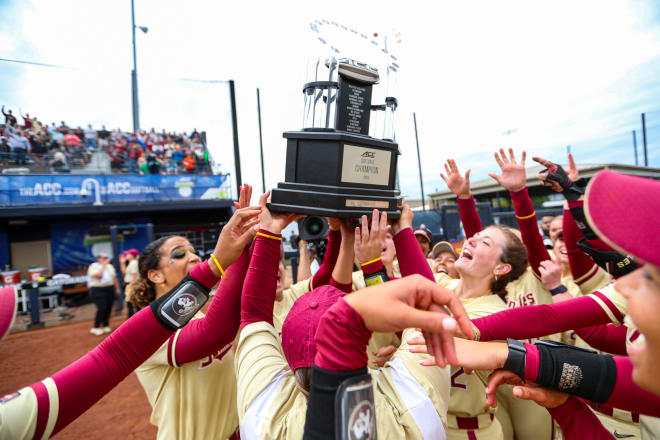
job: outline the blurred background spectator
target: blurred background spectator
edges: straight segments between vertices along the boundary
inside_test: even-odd
[[[98,131],[89,123],[86,129],[70,127],[64,122],[46,124],[19,109],[23,124],[19,124],[18,118],[3,105],[1,109],[6,122],[0,126],[0,168],[9,168],[13,166],[27,167],[30,172],[40,173],[49,172],[65,173],[75,169],[85,169],[93,162],[99,167],[105,165],[113,173],[148,174],[205,174],[210,173],[207,148],[204,144],[204,136],[194,128],[191,134],[168,132],[164,129],[158,132],[153,128],[148,131],[142,130],[137,133],[124,132],[118,129],[109,131],[104,124]]]

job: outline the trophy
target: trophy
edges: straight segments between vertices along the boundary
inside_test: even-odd
[[[284,132],[287,143],[285,182],[281,182],[272,190],[269,210],[344,218],[359,217],[364,214],[370,215],[374,208],[387,212],[389,218],[398,218],[401,201],[400,191],[395,188],[397,159],[399,154],[398,146],[393,140],[392,113],[396,107],[396,99],[388,97],[383,108],[386,112],[385,124],[390,123],[382,133],[392,138],[382,139],[369,136],[369,126],[372,110],[377,112],[381,106],[371,106],[372,87],[380,82],[378,70],[366,64],[347,58],[330,58],[325,63],[328,73],[328,80],[307,82],[303,87],[304,101],[303,130]]]

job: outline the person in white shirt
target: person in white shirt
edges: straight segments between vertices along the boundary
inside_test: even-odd
[[[115,296],[119,294],[119,286],[115,270],[107,253],[102,253],[97,256],[97,261],[89,266],[88,273],[90,289],[90,297],[97,307],[94,326],[89,333],[99,336],[112,331],[109,325],[109,320]]]

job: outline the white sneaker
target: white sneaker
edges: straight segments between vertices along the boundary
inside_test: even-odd
[[[110,333],[112,332],[112,328],[108,326],[106,326],[102,329],[103,333]]]
[[[92,328],[91,330],[90,328],[90,333],[97,336],[103,335],[104,333],[103,329],[99,328]]]

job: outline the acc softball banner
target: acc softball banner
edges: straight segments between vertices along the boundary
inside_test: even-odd
[[[68,175],[22,175],[20,176],[0,176],[0,206],[18,206],[68,204],[81,204],[100,205],[125,202],[156,202],[201,199],[218,199],[231,197],[230,188],[226,185],[227,175]]]

